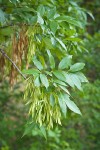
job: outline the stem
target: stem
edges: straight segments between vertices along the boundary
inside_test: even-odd
[[[21,75],[25,80],[26,78],[26,76],[22,74],[22,73],[18,67],[16,65],[9,57],[4,51],[5,50],[0,49],[0,51],[4,57],[6,57],[13,65],[16,69]]]

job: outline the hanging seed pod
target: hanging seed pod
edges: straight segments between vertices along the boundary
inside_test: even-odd
[[[3,57],[0,53],[1,57],[0,55],[0,71],[2,74],[3,76],[4,72],[5,60],[4,55]]]
[[[45,93],[43,89],[43,87],[35,87],[33,83],[34,83],[34,81],[33,77],[31,77],[27,80],[27,84],[26,89],[24,94],[24,98],[26,102],[26,103],[29,107],[29,114],[35,122],[39,124],[41,126],[43,125],[47,127],[48,129],[53,128],[53,123],[55,122],[61,125],[61,114],[60,109],[58,103],[58,99],[55,100],[55,104],[53,108],[53,106],[51,106],[50,101],[50,95]]]
[[[21,30],[16,34],[16,31],[14,34],[12,40],[12,50],[13,48],[12,54],[12,58],[13,62],[17,65],[20,70],[22,65],[22,60],[24,56],[26,60],[26,58],[28,50],[28,38],[26,32],[27,32],[27,28],[25,26],[21,26]],[[14,84],[17,78],[17,74],[18,75],[17,71],[12,64],[11,68],[10,77],[10,83],[13,84]]]
[[[28,32],[27,30],[28,42],[28,47],[27,60],[27,65],[31,62],[34,55],[35,55],[36,47],[34,39],[35,30],[34,32],[35,29],[33,27],[29,27]]]

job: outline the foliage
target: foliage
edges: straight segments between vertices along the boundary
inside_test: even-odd
[[[72,60],[72,56],[75,54],[70,55],[71,51],[76,51],[79,49],[85,49],[82,45],[81,39],[79,37],[80,31],[85,29],[86,21],[86,15],[84,11],[75,3],[70,1],[66,2],[65,6],[62,5],[64,8],[67,7],[67,12],[59,11],[59,7],[55,1],[45,1],[39,2],[38,0],[36,4],[33,9],[31,5],[32,5],[34,1],[30,1],[30,3],[17,1],[11,1],[7,4],[11,6],[10,11],[6,10],[5,11],[1,10],[1,26],[7,24],[14,22],[13,32],[12,39],[12,49],[13,47],[12,55],[13,59],[20,68],[23,63],[22,56],[26,61],[27,67],[32,69],[23,70],[24,74],[28,75],[27,82],[26,90],[24,94],[24,98],[29,106],[29,113],[33,120],[41,126],[43,125],[49,129],[53,127],[53,123],[55,122],[61,125],[61,117],[62,113],[66,118],[67,107],[76,113],[81,114],[80,110],[76,105],[71,99],[71,96],[69,91],[69,87],[75,88],[76,86],[80,90],[82,90],[81,83],[84,82],[88,82],[84,75],[80,72],[84,67],[85,64],[80,62],[73,64]],[[14,79],[17,74],[15,70],[13,64],[11,67],[11,71],[10,80],[13,84]],[[4,57],[1,56],[1,64],[3,70],[4,65],[2,62],[5,62]],[[8,38],[8,43],[11,49],[11,43]],[[2,2],[2,8],[4,8],[5,2]],[[17,31],[15,27],[18,27]],[[25,60],[23,65],[25,66]],[[33,60],[33,64],[31,63]],[[77,9],[74,8],[77,7]],[[76,13],[76,15],[73,14]]]
[[[26,115],[27,111],[26,109],[25,111],[23,107],[23,103],[21,103],[22,93],[22,88],[20,84],[16,86],[14,86],[14,90],[10,90],[8,83],[9,82],[5,82],[0,85],[0,101],[1,99],[0,107],[2,108],[0,111],[0,122],[1,120],[0,127],[0,150],[13,150],[13,149],[17,150],[17,149],[21,150],[25,150],[30,149],[28,150],[37,149],[53,149],[53,148],[58,150],[60,147],[69,149],[70,146],[69,145],[63,138],[61,143],[60,141],[61,135],[61,133],[60,128],[59,130],[57,126],[53,131],[51,130],[50,129],[47,133],[47,138],[49,141],[49,143],[45,140],[43,135],[39,128],[38,128],[32,124],[26,124],[24,133],[24,125],[26,121]],[[26,134],[28,133],[28,135],[21,138],[23,133]],[[40,141],[43,143],[39,144],[39,142]],[[41,127],[42,131],[44,130]],[[23,114],[23,110],[24,110],[24,112]],[[16,105],[17,103],[17,107]]]
[[[99,27],[99,7],[100,5],[98,0],[88,1],[76,1],[70,0],[66,1],[62,0],[43,0],[39,1],[29,0],[31,1],[23,0],[0,0],[0,53],[3,49],[3,55],[0,54],[0,129],[0,146],[1,150],[28,150],[41,150],[61,150],[59,149],[68,150],[90,150],[100,150],[100,132],[99,128],[100,124],[99,104],[100,90],[99,86],[100,84],[99,60],[100,55],[99,52],[100,44],[99,40],[100,36]],[[15,69],[13,64],[6,59],[5,54],[13,61],[22,72],[19,72],[26,79],[25,83],[19,84],[14,81],[21,81],[20,75],[18,75],[18,71]],[[82,72],[79,71],[84,68],[84,73],[87,74],[88,78],[91,83],[84,85],[80,85],[84,82],[88,81]],[[26,106],[25,108],[22,101],[22,91],[24,91],[24,95]],[[10,85],[16,84],[11,91],[8,81],[10,77]],[[83,116],[79,116],[75,113],[81,114],[82,111]],[[29,110],[29,118],[26,117],[28,113]],[[63,124],[60,126],[54,123]],[[49,129],[53,127],[53,130]],[[26,120],[27,124],[25,125]]]
[[[76,92],[78,93],[73,93],[73,95],[76,99],[80,99],[77,102],[82,111],[83,117],[80,117],[74,114],[75,113],[68,112],[68,115],[65,122],[64,117],[62,121],[63,126],[59,128],[55,126],[53,130],[51,130],[47,131],[47,140],[45,140],[42,133],[44,133],[39,130],[39,126],[34,126],[33,122],[30,126],[28,122],[25,127],[25,133],[23,128],[27,118],[25,117],[27,113],[23,107],[23,105],[21,101],[22,96],[21,91],[19,93],[19,86],[14,89],[14,91],[10,92],[8,87],[9,87],[7,83],[2,84],[2,90],[0,90],[0,101],[1,99],[0,107],[2,108],[0,112],[1,115],[0,120],[1,120],[0,127],[1,130],[0,135],[1,147],[7,147],[11,150],[15,149],[15,150],[19,149],[20,150],[25,150],[30,149],[28,150],[46,149],[51,150],[55,149],[59,150],[62,148],[63,150],[67,149],[68,150],[86,149],[86,150],[90,149],[94,149],[99,150],[99,129],[100,119],[99,121],[100,116],[99,111],[98,112],[100,106],[99,103],[99,99],[100,95],[99,93],[100,89],[99,86],[100,82],[98,79],[94,84],[90,83],[84,86],[84,93]],[[29,134],[26,136],[22,137],[23,133],[24,131],[24,134]],[[19,96],[19,101],[18,99]]]
[[[84,86],[84,93],[74,93],[75,98],[76,97],[80,97],[79,104],[79,105],[82,110],[83,117],[82,118],[78,117],[76,118],[73,113],[73,115],[71,114],[69,118],[67,120],[68,124],[66,126],[66,122],[64,120],[67,130],[67,136],[65,133],[65,137],[67,138],[68,143],[70,143],[71,142],[73,146],[71,146],[76,148],[74,149],[87,149],[85,150],[92,149],[99,149],[100,143],[98,139],[100,138],[100,130],[99,132],[100,118],[99,120],[100,116],[99,112],[100,106],[99,102],[100,100],[100,90],[99,83],[100,85],[100,80],[97,80],[93,83],[95,84],[90,83]],[[63,135],[65,131],[65,130],[63,127]],[[72,118],[73,120],[73,122],[69,119]]]

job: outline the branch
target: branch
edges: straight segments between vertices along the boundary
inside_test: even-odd
[[[5,50],[0,49],[1,54],[9,60],[13,65],[16,69],[21,75],[25,80],[26,78],[26,76],[22,74],[22,73],[18,67],[16,65],[8,56],[4,51]]]

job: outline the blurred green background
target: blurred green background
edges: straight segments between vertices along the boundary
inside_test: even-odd
[[[83,61],[86,65],[84,72],[89,79],[89,83],[83,86],[84,92],[76,92],[76,91],[72,93],[76,101],[76,103],[82,112],[82,116],[69,112],[68,111],[67,118],[62,120],[62,126],[57,126],[52,130],[48,131],[47,136],[47,141],[43,136],[39,130],[32,127],[32,132],[26,136],[22,137],[24,132],[27,125],[25,125],[27,121],[27,111],[24,106],[23,101],[23,86],[20,82],[16,84],[12,90],[9,84],[6,80],[0,81],[0,150],[62,150],[100,150],[100,111],[99,113],[100,107],[100,29],[99,31],[100,23],[100,0],[88,0],[86,1],[84,0],[79,4],[83,7],[89,10],[93,13],[95,20],[93,21],[89,16],[88,18],[89,22],[87,27],[87,31],[84,36],[85,46],[88,51],[89,52],[85,52],[77,54],[76,59]]]

